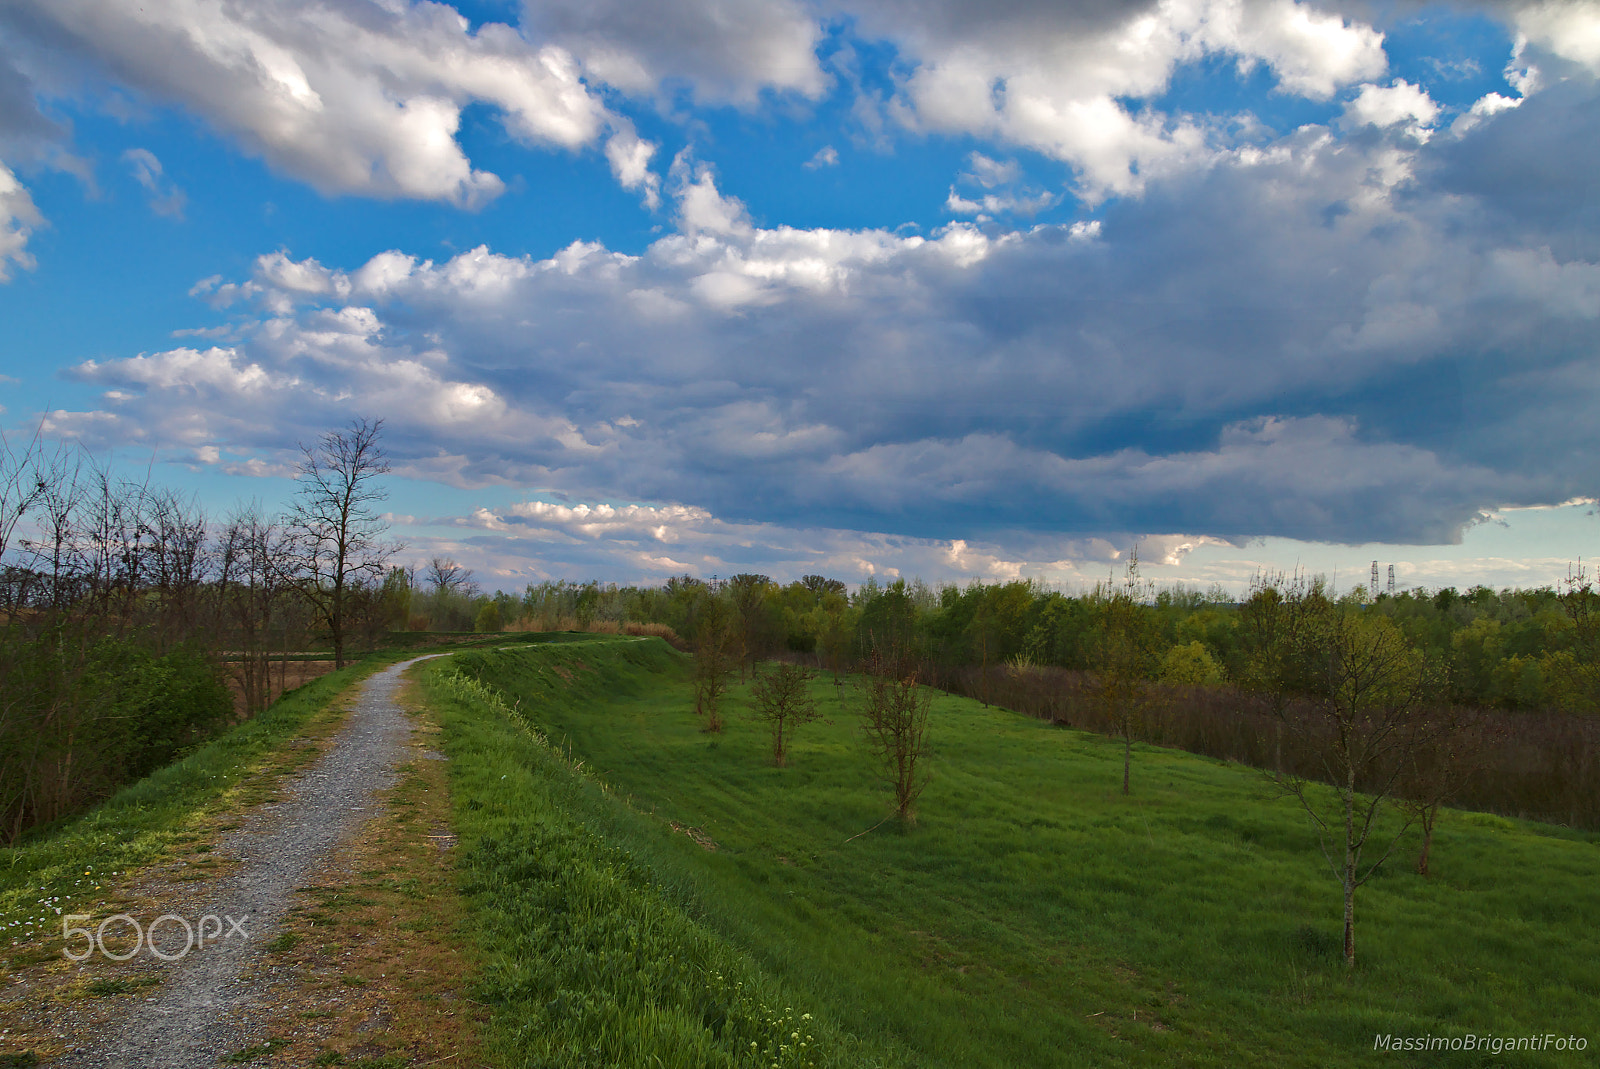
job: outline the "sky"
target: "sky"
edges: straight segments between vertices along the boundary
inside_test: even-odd
[[[1136,549],[1146,578],[1241,591],[1255,572],[1300,567],[1365,584],[1372,560],[1395,565],[1397,587],[1548,585],[1600,543],[1600,80],[1600,3],[1233,0],[463,0],[0,0],[0,421],[10,442],[70,443],[191,493],[216,517],[244,502],[286,503],[300,446],[357,418],[384,419],[391,527],[407,561],[452,555],[493,589],[558,578],[655,583],[675,574],[1034,580],[1070,590],[1118,572]]]

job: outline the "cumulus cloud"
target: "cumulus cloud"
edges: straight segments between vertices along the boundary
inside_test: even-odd
[[[13,268],[33,269],[35,260],[27,250],[27,243],[34,229],[44,223],[28,191],[4,163],[0,161],[0,284],[11,280]]]
[[[1573,176],[1526,153],[1498,178],[1470,162],[1507,144],[1598,145],[1594,84],[1555,86],[1453,138],[1410,136],[1424,100],[1395,83],[1351,112],[1381,118],[1350,137],[1310,125],[1274,143],[1223,153],[1208,168],[1151,181],[1143,198],[1112,202],[1094,219],[1007,232],[958,223],[931,234],[757,226],[709,165],[680,153],[663,186],[680,226],[634,256],[580,241],[541,259],[477,248],[437,263],[396,249],[344,268],[269,252],[247,279],[205,281],[197,295],[233,304],[237,342],[82,364],[73,374],[105,391],[92,412],[52,414],[52,428],[93,439],[218,446],[270,461],[282,446],[361,410],[387,416],[400,471],[457,485],[541,488],[582,500],[650,503],[570,514],[553,505],[496,519],[580,539],[584,526],[639,540],[641,555],[685,563],[688,541],[662,545],[649,532],[703,523],[699,509],[725,523],[884,533],[884,537],[987,545],[994,561],[1069,559],[1049,542],[1139,530],[1238,540],[1266,534],[1341,541],[1450,541],[1486,507],[1559,501],[1593,489],[1600,452],[1593,324],[1600,318],[1600,251],[1552,244],[1584,207]],[[972,161],[973,186],[1006,170]],[[1520,210],[1510,197],[1538,192],[1540,210]]]
[[[972,215],[982,221],[1001,215],[1032,217],[1060,202],[1060,195],[1046,192],[1038,193],[1031,196],[984,194],[975,200],[964,197],[952,186],[944,206],[953,213]]]
[[[957,0],[912,4],[899,0],[526,0],[519,28],[490,23],[475,30],[453,7],[424,0],[275,0],[243,6],[160,0],[134,6],[109,0],[16,0],[9,27],[63,71],[87,71],[156,100],[179,102],[280,169],[328,192],[444,200],[471,207],[500,195],[503,180],[471,162],[456,137],[463,109],[476,102],[494,107],[511,134],[531,144],[572,150],[600,146],[618,182],[656,208],[662,180],[649,166],[660,146],[639,137],[631,120],[605,103],[596,87],[671,109],[681,86],[700,104],[818,101],[831,92],[847,93],[869,139],[883,144],[889,128],[969,136],[1038,152],[1071,168],[1078,194],[1090,201],[1139,193],[1151,179],[1213,164],[1239,141],[1234,120],[1164,111],[1157,104],[1179,70],[1210,57],[1228,57],[1243,71],[1265,65],[1281,92],[1323,102],[1363,84],[1349,119],[1374,124],[1399,108],[1419,135],[1433,124],[1426,94],[1417,86],[1378,84],[1387,69],[1383,32],[1333,5],[1291,0],[1082,0],[1069,4],[1016,0],[981,6]],[[1600,16],[1577,0],[1512,5],[1505,13],[1525,48],[1600,71]],[[0,126],[13,96],[34,140],[61,137],[33,104],[27,81],[0,57]],[[893,47],[891,89],[869,85],[859,76],[855,44],[884,42]],[[1514,75],[1519,92],[1529,92],[1540,76],[1531,64]],[[833,164],[831,145],[807,163],[812,168]]]
[[[531,43],[508,25],[489,24],[472,33],[467,20],[450,7],[435,3],[344,4],[317,0],[275,0],[245,5],[216,5],[187,0],[147,0],[139,6],[102,0],[20,0],[10,14],[35,42],[156,100],[178,102],[279,169],[330,193],[445,200],[469,207],[493,198],[504,189],[500,177],[472,166],[456,138],[463,107],[478,101],[498,108],[508,132],[532,144],[574,149],[596,143],[610,127],[626,140],[627,129],[585,85],[576,59],[559,45]]]
[[[1371,125],[1383,128],[1403,126],[1406,132],[1417,137],[1426,137],[1440,110],[1425,90],[1402,79],[1396,79],[1389,88],[1366,83],[1361,88],[1357,96],[1346,105],[1342,121],[1351,126]]]
[[[975,151],[968,156],[969,169],[958,176],[958,182],[970,189],[975,187],[981,190],[969,197],[952,185],[945,203],[946,210],[955,214],[970,215],[980,222],[989,222],[997,216],[1016,216],[1030,218],[1060,202],[1060,194],[1028,188],[1020,182],[1021,170],[1015,160],[999,161]]]
[[[1178,66],[1212,54],[1234,56],[1242,68],[1264,63],[1275,72],[1282,91],[1324,100],[1345,86],[1372,79],[1387,69],[1382,34],[1366,24],[1292,0],[1162,0],[1152,5],[1049,5],[1018,2],[993,9],[954,3],[915,6],[916,17],[897,0],[852,4],[864,30],[893,39],[917,63],[903,85],[899,115],[916,128],[979,135],[1030,148],[1071,165],[1078,173],[1080,194],[1091,199],[1138,192],[1150,177],[1205,163],[1215,156],[1215,133],[1201,121],[1148,109],[1134,111],[1124,102],[1161,96]]]
[[[1584,66],[1593,72],[1600,73],[1600,9],[1586,0],[1546,0],[1542,2],[1519,5],[1515,11],[1514,25],[1527,41],[1556,55]]]
[[[1021,170],[1015,160],[998,161],[987,156],[980,152],[975,151],[969,154],[969,170],[963,174],[962,178],[972,181],[986,189],[1007,185],[1017,180]]]
[[[649,169],[649,163],[659,147],[654,143],[640,138],[631,123],[619,120],[614,123],[614,130],[605,145],[605,153],[615,178],[624,189],[642,191],[645,205],[653,210],[660,205],[660,177]]]

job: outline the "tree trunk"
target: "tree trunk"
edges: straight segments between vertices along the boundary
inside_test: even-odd
[[[334,649],[335,669],[341,669],[344,665],[343,602],[343,585],[336,576],[329,615],[329,621]]]
[[[1346,967],[1353,970],[1355,960],[1354,933],[1354,903],[1356,887],[1356,858],[1354,838],[1354,804],[1355,794],[1354,769],[1352,764],[1344,793],[1345,823],[1345,856],[1343,878],[1344,900],[1344,955]]]
[[[1421,822],[1423,833],[1423,841],[1417,864],[1417,872],[1426,878],[1429,874],[1429,863],[1434,825],[1437,814],[1437,806],[1428,806],[1421,811]]]
[[[1125,747],[1124,754],[1124,775],[1122,791],[1124,795],[1130,794],[1131,750],[1131,727],[1125,727],[1124,734]]]

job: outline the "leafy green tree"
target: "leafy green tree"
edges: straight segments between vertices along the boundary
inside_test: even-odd
[[[1187,643],[1171,647],[1161,660],[1159,675],[1163,682],[1176,685],[1205,686],[1220,684],[1224,680],[1223,670],[1202,641],[1193,640]]]
[[[495,633],[503,630],[503,622],[499,604],[493,600],[488,600],[482,606],[475,617],[474,631],[480,633]]]
[[[1237,684],[1264,697],[1275,720],[1273,769],[1280,773],[1283,769],[1282,750],[1290,702],[1313,689],[1314,664],[1310,656],[1336,610],[1320,577],[1262,573],[1253,579],[1249,598],[1240,608],[1240,657]]]
[[[387,628],[405,630],[409,625],[412,600],[412,582],[409,570],[403,567],[391,567],[385,575],[380,593],[380,615],[383,623]]]
[[[747,672],[755,660],[767,652],[776,644],[781,608],[777,603],[778,588],[768,576],[754,573],[742,573],[729,577],[724,589],[733,609],[733,625],[738,631],[742,655],[740,663],[741,674]]]

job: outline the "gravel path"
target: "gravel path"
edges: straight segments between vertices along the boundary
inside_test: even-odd
[[[402,671],[419,658],[389,667],[364,683],[352,712],[321,759],[285,785],[282,802],[258,808],[241,829],[217,845],[213,857],[238,860],[230,871],[168,910],[196,924],[208,913],[221,919],[211,940],[164,968],[164,981],[154,998],[131,1001],[124,1016],[51,1065],[124,1069],[213,1069],[221,1058],[259,1039],[267,1022],[250,1021],[249,1007],[263,974],[265,945],[272,938],[293,891],[329,859],[337,845],[364,824],[374,812],[375,793],[394,784],[411,726],[394,699]],[[163,944],[183,946],[183,928],[170,922],[162,927]],[[238,921],[248,937],[243,939],[224,917]]]

